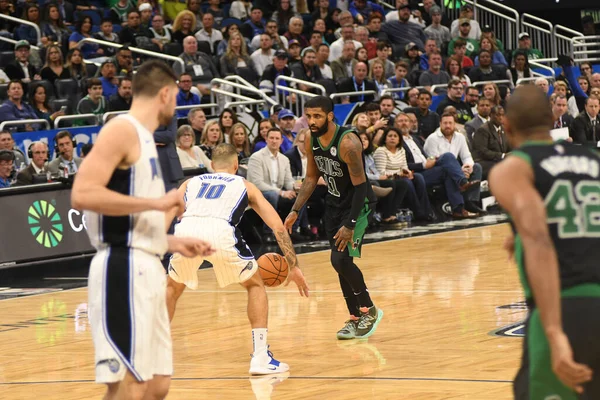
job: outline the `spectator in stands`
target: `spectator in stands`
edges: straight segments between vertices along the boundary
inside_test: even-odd
[[[408,65],[403,61],[397,61],[395,65],[395,75],[389,79],[392,88],[407,88],[410,86],[408,80],[405,78],[408,72]],[[393,98],[401,100],[405,98],[406,92],[402,91],[393,92]]]
[[[390,127],[394,126],[394,117],[393,112],[394,114],[395,105],[394,98],[390,95],[385,95],[380,97],[379,105],[381,114],[381,118],[386,119],[387,121],[387,125]]]
[[[331,61],[331,48],[330,51],[330,57],[333,79],[337,82],[343,79],[347,78],[352,77],[354,68],[358,62],[354,57],[355,50],[356,48],[354,43],[352,40],[348,40],[343,42],[343,46],[341,56]]]
[[[348,78],[342,79],[337,86],[338,93],[351,92],[377,91],[375,84],[371,81],[367,79],[367,65],[361,61],[354,65],[353,76]],[[348,103],[363,102],[368,103],[375,100],[375,95],[371,94],[359,94],[355,95],[342,97],[342,103],[346,104]]]
[[[40,9],[36,3],[27,3],[25,6],[24,12],[20,19],[36,24],[42,33],[41,41],[45,46],[48,42],[48,38],[44,34],[40,26],[41,22]],[[31,44],[37,45],[38,37],[36,29],[27,24],[19,24],[15,31],[14,35],[17,40],[25,40]]]
[[[322,43],[318,46],[318,50],[316,54],[316,63],[322,75],[323,79],[333,79],[333,73],[331,67],[327,64],[329,57],[330,51],[329,47],[326,43]]]
[[[106,18],[102,20],[100,27],[100,31],[93,34],[93,37],[97,39],[113,43],[120,43],[119,36],[113,32],[113,23],[110,18]],[[116,55],[117,48],[110,46],[99,45],[103,52],[103,54],[108,57],[112,57]]]
[[[424,71],[429,69],[429,58],[431,54],[439,50],[437,47],[435,40],[431,39],[427,39],[425,43],[425,53],[421,54],[420,57],[420,69]]]
[[[507,80],[506,66],[502,65],[492,65],[492,54],[486,50],[481,50],[478,57],[479,61],[479,66],[472,68],[469,72],[469,76],[472,82],[492,81],[501,80]]]
[[[172,38],[173,42],[183,44],[185,49],[184,39],[190,36],[193,37],[196,31],[196,17],[192,11],[184,10],[179,12],[172,25]],[[197,46],[196,49],[197,52]]]
[[[411,107],[418,107],[419,103],[418,102],[418,98],[420,89],[416,88],[413,88],[408,91],[406,95],[406,99],[408,100],[408,106]]]
[[[454,44],[454,54],[451,56],[458,61],[464,69],[473,67],[474,64],[471,58],[466,56],[467,46],[467,42],[461,38],[457,38]]]
[[[45,63],[40,72],[41,79],[46,80],[54,84],[57,79],[69,79],[70,75],[69,71],[64,67],[64,61],[61,49],[58,45],[51,45],[46,48],[46,56]]]
[[[11,177],[14,172],[14,155],[11,151],[0,150],[0,188],[9,188],[11,185]]]
[[[583,62],[579,64],[580,74],[588,77],[588,80],[591,80],[593,72],[593,69],[591,63],[587,62]]]
[[[379,146],[375,151],[373,156],[377,171],[383,176],[391,176],[395,179],[403,179],[408,185],[408,189],[406,198],[409,208],[413,211],[415,218],[421,220],[428,219],[431,213],[431,208],[427,194],[426,184],[422,175],[409,170],[406,158],[406,153],[403,147],[402,134],[401,130],[397,128],[390,128],[384,132],[380,140]],[[397,116],[396,121],[401,123],[408,127],[408,119],[401,114]]]
[[[352,57],[354,57],[354,53],[357,49],[362,47],[362,44],[358,41],[354,39],[354,28],[352,24],[349,24],[342,27],[341,32],[341,37],[337,40],[332,43],[330,47],[330,52],[329,61],[332,62],[340,58],[343,54],[343,50],[346,45],[346,43],[350,41],[354,44]]]
[[[356,128],[357,132],[362,133],[362,132],[367,133],[371,138],[377,130],[375,127],[371,127],[370,121],[368,116],[365,112],[361,112],[356,114],[352,120],[351,126]],[[369,103],[368,107],[369,106],[374,103]]]
[[[127,26],[123,28],[119,35],[121,43],[127,44],[138,47],[147,47],[152,43],[151,40],[155,40],[152,34],[147,27],[143,26],[141,22],[140,13],[135,9],[127,12]]]
[[[498,39],[496,37],[494,30],[489,25],[485,25],[482,29],[482,33],[481,38],[485,37],[486,38],[490,39],[493,43],[495,43],[499,51],[503,52],[505,51],[503,43]]]
[[[46,143],[40,141],[36,141],[29,146],[28,151],[31,162],[27,168],[23,169],[17,174],[17,178],[15,186],[29,185],[33,184],[33,175],[45,174],[46,170],[46,163],[48,159],[48,147]]]
[[[479,89],[475,86],[468,86],[465,91],[465,102],[471,109],[472,114],[475,115],[477,112],[477,106],[480,95]]]
[[[249,138],[248,131],[246,127],[243,123],[237,122],[239,123],[234,124],[230,131],[229,136],[229,143],[233,145],[236,149],[238,153],[238,159],[240,162],[245,159],[251,157],[250,147],[250,143]]]
[[[163,16],[159,14],[152,16],[152,25],[149,30],[158,44],[162,52],[165,44],[173,42],[173,38],[171,30],[169,28],[165,28],[164,25],[165,21]]]
[[[279,29],[279,34],[284,34],[288,25],[293,17],[297,17],[301,18],[300,14],[296,12],[290,0],[279,0],[277,8],[271,17],[271,20],[276,21],[278,25]]]
[[[544,56],[541,51],[535,48],[532,48],[532,43],[529,35],[527,32],[523,32],[518,35],[518,48],[513,51],[513,59],[516,54],[516,52],[520,51],[524,52],[527,56],[528,60],[534,60],[544,58]]]
[[[140,1],[138,1],[138,10],[140,14],[140,19],[142,27],[146,29],[150,29],[151,25],[151,20],[153,12],[152,10],[152,6],[148,2],[144,2]]]
[[[296,121],[296,117],[290,110],[286,109],[282,109],[278,114],[278,125],[282,135],[282,139],[280,147],[281,152],[284,153],[290,150],[293,146],[295,135],[292,131]]]
[[[182,125],[177,130],[177,140],[176,138],[177,154],[182,168],[206,168],[209,172],[213,172],[210,159],[205,154],[198,146],[194,145],[194,134],[190,125]]]
[[[173,68],[176,74],[180,75],[181,73],[186,72],[192,76],[193,83],[204,96],[210,95],[210,89],[209,85],[213,78],[218,78],[219,75],[215,66],[210,56],[197,50],[197,40],[192,35],[185,38],[183,45],[183,53],[179,56],[183,61],[186,69],[182,69],[181,64],[177,62],[173,63]]]
[[[192,127],[195,137],[194,141],[195,145],[200,145],[201,141],[202,134],[207,120],[204,110],[201,108],[195,108],[190,110],[187,117],[189,125]]]
[[[424,28],[425,26],[422,20],[417,17],[421,11],[417,10],[412,11],[411,6],[408,0],[396,0],[395,4],[397,12],[391,11],[386,14],[385,22],[401,20],[403,17],[402,13],[407,6],[409,9],[409,13],[408,22],[416,25],[421,28]]]
[[[446,71],[451,79],[456,79],[460,80],[464,87],[471,86],[471,81],[468,75],[465,74],[463,69],[460,63],[453,57],[449,57],[446,62]]]
[[[441,115],[440,129],[429,136],[425,142],[424,149],[426,154],[435,157],[439,157],[448,152],[454,155],[462,164],[461,168],[467,178],[472,184],[468,191],[465,191],[465,204],[468,204],[468,209],[482,213],[475,203],[479,202],[480,192],[480,188],[479,184],[482,178],[482,168],[480,164],[474,162],[468,146],[466,136],[456,133],[456,125],[454,116],[448,113],[445,113]]]
[[[25,40],[20,40],[15,45],[14,51],[15,55],[15,60],[4,67],[4,70],[7,76],[12,80],[19,80],[24,83],[28,83],[32,81],[41,79],[36,68],[29,62],[30,52],[30,44]]]
[[[195,33],[195,38],[199,41],[204,41],[209,42],[212,53],[216,53],[216,48],[217,42],[223,40],[223,36],[221,32],[214,28],[215,21],[212,13],[206,12],[202,17],[202,29]]]
[[[6,131],[0,131],[0,150],[6,150],[14,152],[14,166],[20,166],[25,163],[25,156],[21,150],[16,146],[12,135],[10,131],[4,130]]]
[[[117,92],[118,84],[118,78],[116,78],[116,67],[112,61],[108,60],[102,63],[100,70],[101,77],[99,78],[102,84],[103,91],[102,92],[103,96],[108,99],[108,98]]]
[[[480,97],[477,104],[477,113],[472,120],[469,121],[464,125],[468,140],[472,143],[473,136],[478,129],[482,126],[489,121],[490,112],[492,107],[490,101],[484,97]]]
[[[267,66],[273,64],[273,58],[276,52],[272,46],[273,42],[271,37],[268,33],[264,33],[260,35],[260,48],[253,52],[250,57],[252,59],[258,75],[261,76]]]
[[[369,38],[378,41],[388,41],[387,34],[381,32],[381,29],[383,17],[382,14],[376,13],[372,13],[368,18],[367,28],[369,33]]]
[[[201,100],[199,96],[190,91],[193,85],[191,74],[186,73],[182,73],[179,77],[178,83],[179,89],[176,99],[176,106],[186,106],[197,105],[201,104]],[[177,110],[177,118],[186,118],[189,109],[183,109],[181,110]]]
[[[522,51],[518,51],[513,54],[513,66],[510,70],[512,77],[513,84],[516,85],[519,79],[528,78],[532,77],[533,73],[529,66],[529,62],[526,53]]]
[[[83,16],[76,24],[74,32],[69,36],[69,50],[77,48],[81,51],[84,58],[88,59],[104,55],[103,51],[96,43],[85,43],[81,45],[78,43],[85,38],[92,38],[92,29],[93,23],[91,17],[87,16]]]
[[[501,100],[500,93],[498,87],[495,83],[491,82],[490,83],[486,83],[483,87],[482,92],[483,96],[489,100],[490,100],[492,106],[503,105],[501,104]]]
[[[591,94],[590,82],[586,76],[582,75],[577,78],[577,82],[581,90],[581,94],[584,94],[586,97],[576,95],[575,92],[568,100],[569,114],[575,117],[584,110],[585,98]]]
[[[338,13],[337,18],[337,22],[334,18],[334,23],[337,25],[334,31],[334,35],[337,40],[341,37],[341,27],[348,25],[354,25],[354,20],[350,12],[346,9],[347,10],[342,10]],[[335,16],[335,8],[334,13],[332,16]],[[339,6],[338,9],[339,11]]]
[[[265,22],[263,18],[263,12],[261,8],[254,6],[251,11],[250,18],[244,22],[240,28],[242,35],[250,40],[257,35],[264,33],[265,29]]]
[[[460,123],[464,124],[473,118],[471,107],[462,100],[463,92],[463,85],[459,80],[453,79],[448,84],[448,90],[447,97],[440,102],[436,110],[437,114],[442,116],[444,109],[448,106],[452,106],[456,108],[458,119]]]
[[[261,77],[260,81],[260,88],[275,91],[275,80],[279,75],[288,76],[288,77],[292,75],[291,69],[288,66],[288,53],[284,50],[277,50],[274,55],[273,59],[273,63],[267,66],[264,71]],[[287,85],[286,81],[280,81],[280,85]]]
[[[134,8],[132,4],[129,0],[118,0],[111,8],[109,12],[109,16],[114,24],[119,24],[125,26],[127,25],[127,12]]]
[[[335,29],[335,23],[332,18],[332,13],[333,9],[330,5],[329,0],[318,0],[314,11],[311,15],[311,21],[315,21],[314,22],[313,30],[316,25],[317,20],[322,19],[326,26],[323,33],[328,32],[333,32]]]
[[[233,126],[239,122],[236,113],[230,108],[225,108],[219,116],[218,120],[220,129],[224,137],[224,139],[228,139],[230,135]]]
[[[368,53],[367,49],[363,47],[359,48],[358,48],[355,53],[355,59],[360,62],[363,62],[368,65],[368,59],[369,61]]]
[[[424,49],[424,45],[426,38],[425,34],[420,26],[409,21],[411,14],[411,7],[407,4],[402,4],[398,10],[398,20],[392,19],[388,20],[388,16],[396,14],[397,13],[390,12],[386,18],[386,23],[382,26],[381,31],[387,35],[392,44],[397,46],[394,51],[396,53],[400,53],[399,49],[401,49],[411,42],[416,44],[419,49]]]
[[[30,103],[35,112],[38,119],[43,119],[47,120],[50,124],[50,126],[53,126],[53,121],[59,116],[65,115],[65,112],[58,110],[60,111],[53,112],[48,103],[48,97],[46,92],[46,88],[41,84],[35,83],[31,85],[29,100],[30,98]]]
[[[553,86],[553,94],[561,95],[567,97],[568,93],[568,85],[566,81],[560,80],[556,80]]]
[[[101,116],[106,110],[107,112],[106,101],[102,94],[102,84],[100,80],[96,78],[91,78],[87,80],[87,95],[80,100],[77,106],[77,114],[93,114]]]
[[[508,67],[508,64],[504,56],[500,50],[496,46],[495,42],[490,38],[482,37],[480,41],[480,49],[489,51],[492,55],[492,64],[500,64]],[[474,64],[475,66],[479,66],[479,56],[476,56]]]
[[[69,72],[71,78],[80,81],[87,77],[87,70],[83,61],[83,56],[80,50],[75,48],[70,50],[67,54],[65,66]]]
[[[8,99],[0,106],[0,121],[26,120],[37,119],[37,116],[33,108],[28,104],[23,101],[24,91],[24,87],[22,81],[14,80],[7,85],[7,95]],[[12,127],[11,130],[20,130],[32,131],[40,129],[39,124],[27,124],[16,127]]]
[[[274,21],[267,21],[265,29],[265,33],[269,35],[272,39],[273,47],[276,50],[284,49],[284,50],[288,48],[288,40],[284,35],[279,35],[278,30],[278,24]],[[255,49],[260,47],[260,35],[257,35],[252,38],[251,47]]]
[[[459,31],[459,35],[453,38],[450,42],[448,48],[448,55],[455,55],[455,49],[457,41],[461,40],[465,42],[466,48],[465,55],[469,57],[473,57],[478,53],[479,49],[479,42],[476,38],[471,38],[470,30],[471,32],[471,22],[475,22],[473,20],[462,18],[460,20]]]
[[[256,152],[266,146],[266,139],[268,131],[275,126],[270,119],[265,118],[260,121],[258,129],[259,133],[255,138],[252,144],[252,153]]]
[[[376,58],[370,67],[369,78],[375,85],[377,87],[378,97],[382,95],[383,91],[391,87],[391,83],[386,79],[384,63],[380,59]]]
[[[310,47],[306,47],[301,54],[301,62],[290,67],[294,77],[301,80],[316,83],[316,81],[323,79],[320,69],[316,64],[316,52]],[[303,84],[297,84],[300,90],[312,92],[315,89]]]
[[[117,50],[116,57],[115,57],[117,69],[117,75],[127,75],[133,73],[134,63],[134,59],[131,51],[128,46],[123,46]]]
[[[250,158],[248,165],[247,179],[259,189],[270,204],[278,211],[280,215],[286,215],[291,208],[296,194],[294,190],[294,181],[291,172],[290,163],[287,157],[280,153],[280,146],[282,142],[282,132],[277,128],[272,128],[268,131],[267,138],[267,146],[253,154]],[[272,235],[267,228],[265,230],[268,235]]]
[[[219,125],[219,121],[215,119],[206,122],[201,140],[201,144],[200,147],[205,154],[210,160],[212,157],[212,150],[218,145],[224,142],[224,138],[223,133]]]
[[[427,37],[436,41],[436,46],[440,49],[446,44],[448,44],[451,40],[450,30],[445,26],[441,24],[442,19],[442,15],[441,8],[436,5],[431,7],[429,13],[431,17],[431,24],[424,31]]]
[[[549,83],[547,79],[542,77],[538,77],[535,81],[535,86],[539,87],[546,95],[549,95]]]
[[[318,46],[323,43],[323,36],[320,32],[316,31],[312,31],[309,36],[309,45],[315,52],[315,54],[318,50]]]
[[[554,123],[554,129],[569,128],[573,125],[574,118],[568,114],[567,98],[564,94],[560,94],[554,93],[550,98],[552,106],[552,110]]]
[[[370,15],[374,13],[378,13],[381,15],[385,15],[384,9],[378,4],[374,2],[365,0],[353,0],[350,4],[348,10],[359,25],[365,25]]]
[[[420,61],[419,48],[414,42],[410,42],[405,46],[404,50],[404,57],[402,60],[408,65],[408,69],[409,81],[414,81],[411,77],[413,73],[420,71]]]
[[[252,2],[249,0],[237,0],[232,2],[229,12],[229,17],[238,19],[242,21],[246,20],[251,14]]]
[[[119,84],[117,89],[117,93],[113,94],[109,99],[108,106],[109,111],[126,111],[130,109],[132,100],[132,82],[130,77],[126,76],[119,79]]]
[[[420,135],[418,119],[414,113],[405,113],[408,119],[409,119],[410,127],[410,134],[414,136],[417,136],[421,142],[424,142],[424,138]],[[397,127],[399,126],[395,125],[393,126]]]
[[[54,176],[58,175],[59,171],[59,168],[67,168],[69,175],[73,175],[77,173],[78,169],[81,165],[82,159],[75,156],[75,142],[72,135],[69,131],[64,130],[57,133],[55,139],[56,158],[48,163],[48,171]]]
[[[474,161],[480,164],[482,168],[482,178],[487,179],[488,174],[492,167],[503,159],[506,154],[510,152],[510,147],[504,129],[504,119],[505,113],[502,106],[496,106],[491,108],[490,120],[478,129],[473,137],[473,153]]]
[[[570,133],[574,143],[579,144],[586,145],[593,148],[597,148],[597,144],[600,140],[600,118],[598,114],[600,110],[600,101],[598,97],[592,95],[586,99],[585,106],[585,111],[579,114],[575,119],[571,127]]]
[[[195,17],[196,24],[194,30],[198,30],[202,28],[202,21],[201,23],[202,15],[201,6],[202,0],[187,0],[187,10],[191,12],[192,12]],[[157,13],[154,15],[159,14],[157,15],[162,15],[162,13]],[[167,17],[166,15],[167,19],[168,21],[168,15]]]
[[[58,5],[50,3],[45,7],[43,20],[41,24],[42,36],[48,38],[48,44],[53,43],[57,43],[60,48],[66,49],[68,45],[68,39],[71,33],[65,24],[59,10]]]
[[[463,124],[462,124],[460,120],[459,122],[457,109],[454,106],[450,105],[444,108],[443,113],[451,114],[454,117],[455,121],[455,131],[465,136],[466,138],[466,131]]]
[[[229,38],[226,52],[220,59],[220,71],[224,76],[235,75],[239,75],[251,83],[257,86],[259,77],[258,75],[253,61],[248,53],[245,40],[240,33],[233,33]]]
[[[451,29],[450,29],[452,38],[459,36],[460,27],[463,23],[463,20],[467,20],[469,22],[470,26],[468,38],[478,41],[481,35],[481,29],[479,24],[474,18],[473,6],[466,4],[461,7],[460,13],[460,17],[452,22]]]
[[[215,27],[220,29],[222,21],[227,17],[227,16],[224,11],[220,6],[221,0],[208,0],[209,6],[206,12],[213,15]]]
[[[449,83],[451,79],[447,72],[442,69],[442,57],[440,52],[436,50],[437,51],[432,52],[429,59],[429,70],[425,71],[420,75],[419,80],[419,85],[424,86],[426,90],[430,91],[433,85],[445,85]],[[446,88],[438,88],[435,93],[444,94],[447,92]]]
[[[377,49],[376,51],[377,57],[369,61],[369,65],[370,69],[372,65],[375,60],[379,60],[383,63],[384,67],[384,74],[385,78],[393,76],[395,72],[395,64],[388,59],[392,49],[389,42],[383,41],[377,41]]]
[[[439,114],[428,109],[432,103],[432,96],[430,92],[424,89],[419,90],[418,102],[419,106],[415,108],[408,108],[403,111],[407,112],[414,113],[418,119],[419,125],[419,132],[422,137],[426,138],[439,127],[440,119]]]

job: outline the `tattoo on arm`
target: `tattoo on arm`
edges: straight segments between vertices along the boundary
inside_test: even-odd
[[[303,207],[306,202],[310,197],[314,191],[317,185],[318,177],[309,177],[307,176],[304,180],[295,202],[293,206],[293,210],[298,210]]]
[[[298,262],[296,254],[290,237],[286,230],[281,231],[275,231],[274,233],[277,241],[282,251],[290,269],[291,270],[298,267]]]
[[[350,175],[356,179],[364,179],[365,175],[362,157],[362,145],[359,138],[352,134],[348,134],[343,138],[342,145],[342,160],[347,164]]]

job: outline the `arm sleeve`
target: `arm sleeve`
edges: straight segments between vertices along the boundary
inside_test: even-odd
[[[350,212],[348,218],[343,225],[349,228],[354,229],[356,222],[361,211],[365,206],[365,200],[367,197],[368,190],[367,187],[368,183],[366,181],[354,187],[354,191],[351,206]]]
[[[563,71],[572,90],[574,96],[579,97],[587,98],[588,96],[581,88],[575,76],[574,70],[574,66],[563,66]]]
[[[378,170],[381,175],[386,174],[386,170],[387,158],[384,149],[378,148],[374,153],[373,157],[375,162],[375,166],[377,170]]]
[[[474,161],[466,141],[466,138],[461,133],[461,145],[459,153],[459,155],[463,163],[463,165],[474,165]]]

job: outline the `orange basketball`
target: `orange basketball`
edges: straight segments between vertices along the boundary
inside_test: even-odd
[[[288,264],[284,257],[276,253],[267,253],[259,257],[257,261],[260,275],[266,287],[276,287],[282,284],[286,280],[288,273]]]

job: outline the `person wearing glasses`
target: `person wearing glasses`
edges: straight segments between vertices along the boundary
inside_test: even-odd
[[[457,110],[458,123],[464,124],[473,118],[471,107],[462,100],[464,89],[463,85],[459,79],[452,79],[448,84],[448,88],[447,97],[440,102],[436,111],[440,115],[444,114],[444,109],[449,106],[453,106]]]
[[[46,168],[48,157],[48,147],[44,142],[38,141],[32,143],[29,147],[28,154],[31,161],[29,166],[19,172],[17,176],[16,186],[30,185],[34,183],[32,176],[46,173]]]
[[[9,150],[0,150],[0,188],[7,188],[11,186],[11,177],[13,173],[14,163],[15,157],[13,152]]]

